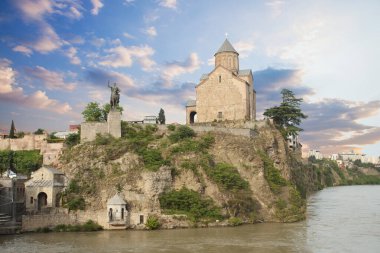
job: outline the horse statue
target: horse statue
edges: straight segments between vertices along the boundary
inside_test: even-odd
[[[108,87],[111,89],[111,96],[110,101],[111,109],[116,109],[119,104],[120,94],[120,90],[116,85],[116,83],[115,82],[113,86],[110,86],[108,83]]]

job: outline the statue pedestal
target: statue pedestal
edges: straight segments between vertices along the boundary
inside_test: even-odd
[[[108,113],[107,119],[108,127],[108,133],[112,136],[116,138],[120,138],[121,136],[121,114],[119,111],[110,109],[112,110]]]

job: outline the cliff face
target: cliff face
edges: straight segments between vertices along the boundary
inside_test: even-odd
[[[86,210],[106,210],[106,201],[118,191],[124,196],[130,213],[145,213],[149,216],[154,215],[162,218],[161,223],[171,223],[165,214],[185,214],[192,223],[207,222],[234,217],[244,222],[271,221],[294,221],[304,218],[305,210],[305,195],[318,187],[316,172],[312,168],[302,164],[300,156],[288,149],[280,132],[269,123],[255,127],[255,134],[252,138],[216,132],[196,134],[190,129],[182,126],[169,130],[159,130],[152,126],[144,127],[126,124],[123,129],[123,138],[115,140],[111,137],[98,137],[94,142],[82,144],[64,151],[59,167],[72,180],[64,196],[64,200],[67,206],[73,209],[78,208],[77,202],[83,202]],[[185,218],[176,218],[178,224]]]

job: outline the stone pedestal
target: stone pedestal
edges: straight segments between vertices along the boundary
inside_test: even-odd
[[[121,114],[119,111],[115,110],[111,110],[108,114],[107,118],[108,128],[108,133],[114,137],[116,138],[120,138],[121,136]]]

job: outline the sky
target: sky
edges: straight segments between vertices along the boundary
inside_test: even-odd
[[[380,1],[339,0],[335,1],[281,0],[239,0],[233,1],[213,0],[1,0],[0,5],[0,130],[8,132],[13,119],[18,131],[34,131],[39,128],[55,131],[67,131],[69,124],[78,124],[83,121],[81,113],[88,102],[94,101],[103,104],[108,102],[110,93],[107,83],[117,83],[122,92],[120,103],[124,109],[122,120],[141,120],[148,115],[157,115],[161,107],[165,110],[167,122],[185,123],[185,101],[195,98],[195,87],[203,73],[212,72],[214,54],[227,37],[238,52],[242,69],[252,69],[254,76],[254,87],[257,93],[257,118],[261,119],[265,109],[281,103],[280,91],[284,88],[292,90],[298,97],[303,97],[302,110],[309,116],[302,124],[303,131],[300,136],[304,149],[317,149],[325,153],[335,153],[353,150],[371,155],[380,156],[380,85],[378,75],[380,63]]]

